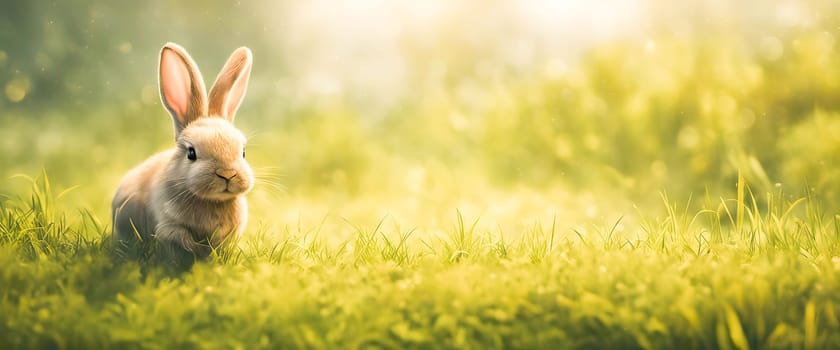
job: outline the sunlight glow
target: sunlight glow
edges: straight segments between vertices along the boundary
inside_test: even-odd
[[[303,86],[304,91],[317,95],[347,95],[363,98],[367,105],[384,105],[410,93],[418,72],[437,69],[445,74],[453,63],[449,58],[451,51],[464,50],[476,52],[475,61],[465,63],[480,71],[491,73],[481,64],[485,58],[477,55],[489,50],[513,69],[532,69],[534,65],[546,67],[546,74],[564,76],[568,60],[573,60],[587,48],[613,38],[643,32],[640,26],[641,8],[638,1],[586,1],[582,0],[558,1],[485,2],[481,1],[453,2],[440,0],[420,1],[356,0],[338,3],[325,0],[294,2],[276,10],[284,13],[286,23],[276,35],[289,46],[292,80],[279,82],[281,91],[286,85]],[[429,52],[432,57],[413,57],[411,52]],[[284,28],[296,28],[292,33]]]

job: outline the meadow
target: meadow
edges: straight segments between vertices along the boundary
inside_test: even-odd
[[[319,1],[223,5],[187,1],[174,8],[160,0],[142,4],[9,2],[0,7],[0,349],[195,348],[244,349],[309,348],[436,348],[840,349],[840,78],[840,5],[814,1],[700,1],[688,7],[652,0],[584,6],[575,2],[465,3],[352,1],[342,7]],[[254,50],[254,77],[235,124],[249,137],[247,153],[258,183],[249,196],[250,221],[241,241],[182,272],[172,272],[151,253],[130,257],[111,245],[110,200],[122,174],[150,155],[172,145],[172,123],[159,102],[155,69],[160,45],[171,40],[189,49],[209,81],[233,48],[245,45]],[[607,11],[612,5],[634,15],[618,16]]]

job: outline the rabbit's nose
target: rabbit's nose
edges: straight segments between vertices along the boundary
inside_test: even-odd
[[[226,180],[227,181],[231,180],[231,179],[237,175],[237,174],[236,170],[232,169],[217,169],[215,172],[217,176]]]

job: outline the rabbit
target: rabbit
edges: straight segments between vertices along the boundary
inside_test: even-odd
[[[207,95],[202,77],[197,66],[185,49],[175,43],[166,43],[160,52],[159,65],[159,81],[160,97],[174,124],[176,147],[156,154],[128,172],[122,179],[112,201],[113,241],[124,244],[152,240],[173,252],[192,253],[194,257],[205,258],[215,249],[239,237],[244,230],[247,220],[246,194],[254,187],[254,174],[245,158],[246,136],[231,124],[246,92],[252,64],[252,52],[246,47],[237,48],[230,56]]]

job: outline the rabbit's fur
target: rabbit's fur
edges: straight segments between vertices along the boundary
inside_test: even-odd
[[[113,235],[114,241],[122,244],[153,239],[171,251],[192,253],[199,257],[206,257],[213,248],[220,246],[241,234],[247,221],[247,205],[245,195],[252,189],[254,181],[253,172],[244,158],[245,137],[232,123],[236,112],[245,94],[252,64],[251,51],[244,47],[235,50],[219,74],[207,98],[203,81],[197,66],[185,50],[176,44],[167,43],[160,52],[159,81],[161,100],[172,118],[175,130],[175,148],[158,153],[127,173],[121,181],[112,202]]]

